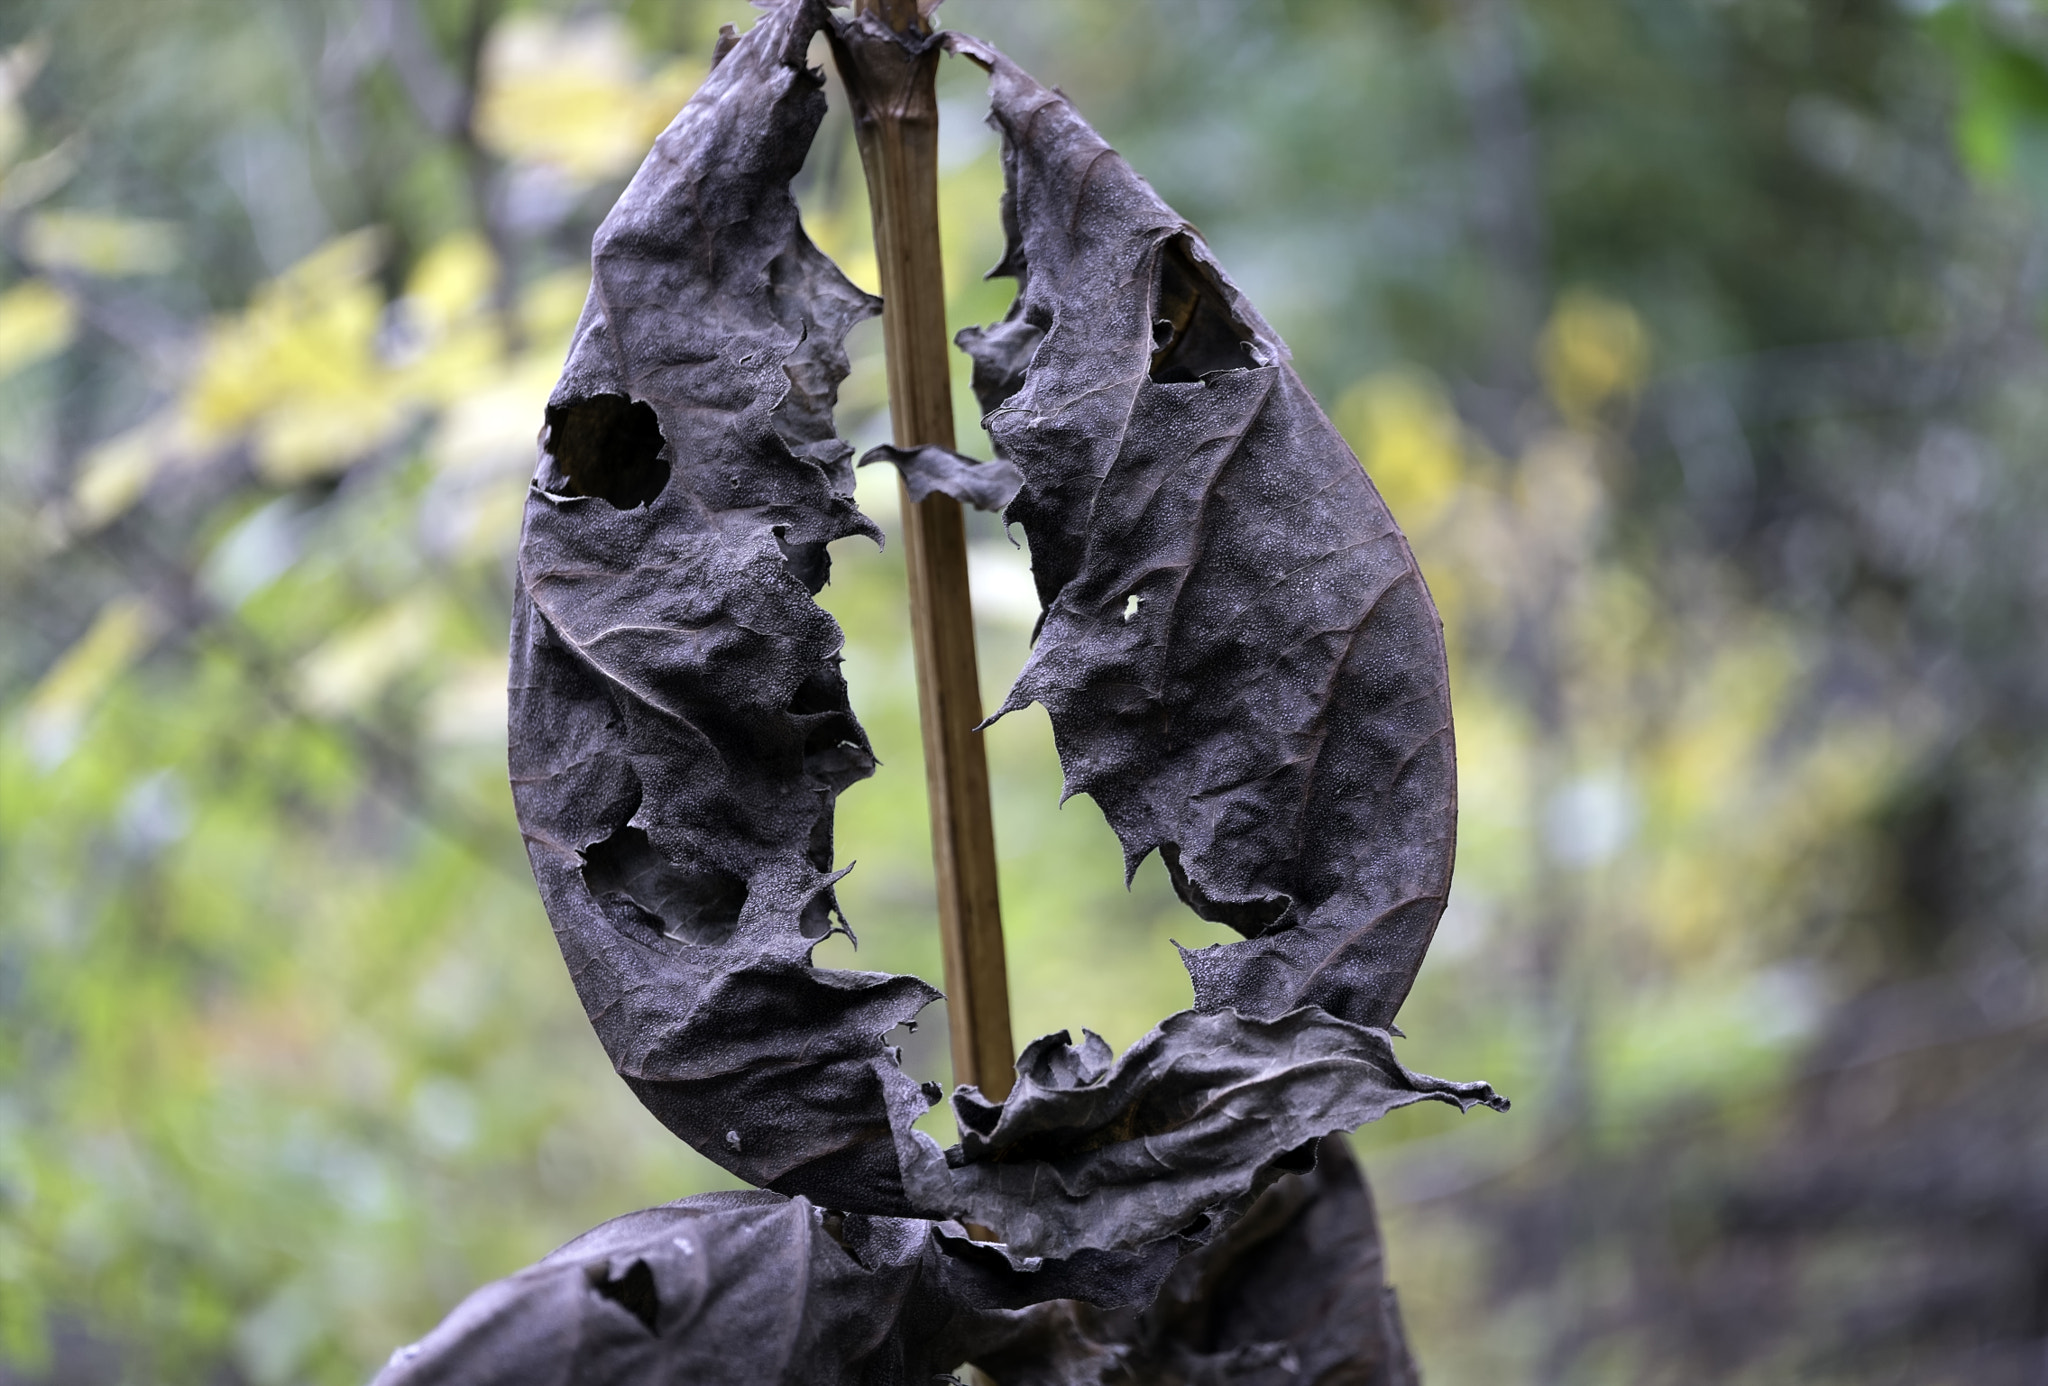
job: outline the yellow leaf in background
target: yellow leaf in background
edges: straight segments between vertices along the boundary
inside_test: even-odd
[[[516,541],[546,402],[560,368],[560,350],[552,344],[498,365],[488,380],[448,402],[428,439],[427,452],[437,472],[422,505],[421,535],[432,550],[473,559],[503,559]]]
[[[408,278],[404,298],[426,319],[422,325],[433,331],[444,331],[457,320],[486,308],[497,277],[497,260],[486,239],[471,231],[444,237],[423,255]]]
[[[156,431],[160,426],[155,421],[117,436],[91,450],[82,461],[73,492],[73,522],[80,531],[94,531],[127,510],[141,496],[160,469],[163,454],[157,445]]]
[[[437,610],[429,598],[413,597],[396,601],[373,616],[322,644],[300,662],[297,672],[298,693],[310,711],[329,716],[363,710],[404,673],[426,662],[433,649],[439,626]]]
[[[1335,412],[1340,430],[1359,452],[1363,465],[1398,522],[1409,530],[1425,530],[1433,524],[1457,493],[1464,469],[1462,432],[1458,420],[1434,382],[1410,372],[1386,372],[1361,381],[1344,394]]]
[[[1910,729],[1874,716],[1834,718],[1800,764],[1786,815],[1806,841],[1823,842],[1839,838],[1850,825],[1867,818],[1905,775],[1919,746]]]
[[[403,379],[378,358],[377,341],[385,300],[371,276],[382,254],[382,237],[367,229],[340,237],[259,290],[244,313],[215,325],[187,397],[187,409],[195,427],[219,440],[246,432],[252,435],[257,470],[273,482],[290,483],[340,470],[388,440],[409,419],[412,403]]]
[[[442,413],[428,447],[437,468],[448,474],[516,476],[522,481],[534,465],[537,443],[547,400],[559,370],[559,352],[546,350],[529,353],[502,367],[488,386],[476,390],[455,401]]]
[[[66,270],[104,277],[161,274],[175,267],[179,253],[179,228],[172,222],[74,210],[49,210],[28,216],[22,231],[22,252],[31,263],[45,271]]]
[[[803,227],[815,245],[839,267],[847,279],[865,292],[878,293],[879,270],[873,246],[867,199],[857,193],[841,202],[817,208],[804,208]],[[947,258],[949,272],[955,262],[968,266],[969,258],[950,249],[964,241],[958,237],[972,234],[958,231],[965,226],[977,231],[986,200],[969,209],[962,208],[954,201],[954,180],[941,178],[940,191],[941,240],[949,248]],[[957,276],[948,280],[949,295],[959,292]]]
[[[1610,400],[1633,393],[1642,383],[1649,363],[1649,337],[1640,319],[1629,305],[1586,290],[1572,290],[1563,296],[1538,341],[1538,364],[1552,399],[1567,419],[1582,424]]]
[[[445,237],[426,252],[409,277],[403,297],[393,306],[392,328],[383,346],[384,363],[396,372],[390,384],[420,405],[453,403],[491,385],[502,375],[506,343],[492,297],[500,272],[495,254],[482,236],[466,232]]]
[[[74,135],[42,154],[7,167],[0,159],[0,214],[15,212],[39,202],[61,188],[76,173],[82,141],[81,137]]]
[[[1604,507],[1606,494],[1589,438],[1560,430],[1536,439],[1522,458],[1515,480],[1515,496],[1527,532],[1560,552],[1582,556]]]
[[[483,60],[483,87],[477,111],[477,129],[484,146],[511,160],[552,166],[578,179],[593,180],[633,169],[701,80],[701,68],[677,61],[644,78],[630,34],[616,15],[595,15],[571,21],[524,13],[504,19],[493,29]]]
[[[369,388],[360,391],[327,393],[269,412],[256,424],[251,437],[256,472],[275,485],[290,486],[337,473],[398,431],[411,415],[405,404]]]
[[[258,291],[242,315],[225,320],[215,326],[188,397],[196,423],[223,434],[239,431],[284,398],[361,371],[370,360],[382,298],[367,281],[376,261],[377,239],[360,231],[327,246]]]
[[[489,388],[502,377],[506,368],[503,338],[493,322],[470,323],[442,337],[431,350],[408,366],[401,381],[407,394],[422,405],[450,405],[480,390]]]
[[[75,334],[76,312],[68,298],[46,280],[30,279],[0,294],[0,379],[67,347]]]
[[[131,508],[167,469],[191,463],[207,456],[207,449],[195,435],[183,411],[174,404],[158,411],[145,422],[97,444],[82,456],[69,495],[45,508],[43,518],[47,534],[60,546],[99,530]]]
[[[126,595],[104,606],[84,635],[63,654],[39,682],[26,704],[21,730],[31,757],[46,770],[60,763],[75,747],[86,717],[115,680],[145,651],[156,630],[156,613],[144,598]]]

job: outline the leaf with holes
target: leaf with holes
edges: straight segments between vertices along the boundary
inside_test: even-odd
[[[1393,1059],[1387,1036],[1446,902],[1455,843],[1455,771],[1445,654],[1439,620],[1406,542],[1355,458],[1288,364],[1288,350],[1224,274],[1201,240],[1081,118],[1069,102],[978,41],[953,35],[950,44],[991,71],[992,123],[1004,138],[1006,255],[995,272],[1016,278],[1020,293],[1003,322],[961,333],[994,447],[1024,478],[1005,515],[1025,529],[1044,615],[1031,658],[997,716],[1037,701],[1048,709],[1068,788],[1098,802],[1124,847],[1127,874],[1157,850],[1184,902],[1246,940],[1184,955],[1195,985],[1195,1011],[1172,1017],[1117,1062],[1046,1039],[1026,1050],[1017,1090],[999,1104],[966,1090],[954,1102],[965,1138],[943,1182],[913,1171],[920,1202],[1000,1227],[1015,1246],[1050,1256],[1216,1227],[1246,1202],[1298,1144],[1423,1098],[1505,1107],[1485,1084],[1449,1084],[1411,1074]]]
[[[834,800],[875,766],[839,670],[840,630],[816,604],[833,539],[880,534],[853,504],[851,452],[832,424],[846,331],[878,307],[808,242],[789,192],[825,103],[804,52],[827,16],[821,0],[784,0],[721,56],[597,232],[590,297],[548,412],[522,538],[513,634],[511,761],[515,800],[537,880],[581,999],[613,1063],[643,1102],[683,1140],[770,1195],[737,1222],[728,1278],[789,1274],[920,1265],[910,1299],[867,1279],[877,1344],[1051,1297],[1144,1304],[1185,1249],[1210,1241],[1312,1158],[1319,1139],[1418,1100],[1505,1106],[1487,1087],[1417,1076],[1394,1059],[1389,1032],[1443,907],[1452,861],[1455,788],[1442,632],[1410,552],[1362,470],[1288,365],[1288,353],[1185,225],[1058,95],[973,39],[946,40],[989,68],[1008,181],[1003,210],[1018,301],[1004,322],[962,334],[999,458],[980,464],[939,449],[879,450],[912,487],[999,507],[1026,531],[1045,615],[1034,650],[1003,709],[1047,707],[1070,791],[1093,797],[1122,841],[1127,872],[1156,850],[1192,910],[1238,929],[1245,941],[1187,954],[1197,1002],[1121,1055],[1054,1035],[1028,1046],[1007,1100],[955,1093],[962,1144],[945,1152],[911,1124],[938,1096],[909,1079],[882,1038],[937,996],[919,979],[813,968],[810,951],[837,926]],[[670,1254],[658,1248],[534,1272],[465,1320],[479,1334],[521,1306],[567,1335],[668,1334]],[[845,1306],[828,1294],[791,1307],[787,1335],[834,1335]],[[975,1247],[937,1220],[959,1217],[999,1229],[1007,1248]],[[614,1363],[686,1361],[641,1344]]]
[[[992,1343],[1020,1341],[1019,1311],[1038,1305],[1116,1304],[1126,1297],[1131,1264],[1119,1258],[1086,1257],[1059,1264],[1033,1263],[967,1240],[961,1230],[918,1220],[827,1214],[809,1202],[757,1190],[697,1196],[620,1217],[578,1237],[534,1265],[474,1292],[421,1341],[396,1351],[375,1386],[506,1386],[510,1383],[785,1383],[789,1386],[922,1386]],[[1164,1246],[1138,1274],[1156,1285],[1172,1264]]]
[[[584,1005],[615,1066],[645,1104],[684,1140],[755,1185],[872,1213],[909,1214],[896,1148],[930,1099],[898,1066],[881,1038],[937,995],[918,979],[812,969],[809,950],[834,927],[832,800],[875,764],[839,673],[840,631],[811,598],[825,580],[831,539],[879,533],[854,505],[851,453],[831,421],[847,329],[878,310],[805,237],[789,189],[824,111],[825,95],[803,55],[823,15],[815,4],[783,4],[728,51],[656,146],[594,238],[592,291],[547,413],[540,466],[527,502],[514,624],[510,741],[515,800],[533,868]]]
[[[1038,701],[1050,714],[1070,793],[1086,793],[1101,806],[1124,846],[1127,870],[1159,851],[1181,896],[1201,917],[1233,926],[1247,941],[1189,955],[1198,1009],[1272,1017],[1306,1004],[1366,1027],[1390,1026],[1412,983],[1450,888],[1457,796],[1450,703],[1441,624],[1407,544],[1362,468],[1289,365],[1287,349],[1217,265],[1199,236],[1082,120],[1070,103],[982,44],[955,42],[992,69],[993,123],[1004,136],[1010,249],[996,272],[1016,277],[1020,294],[1004,323],[962,333],[997,454],[1021,469],[1025,483],[1006,514],[1026,531],[1045,617],[1031,660],[998,715]]]

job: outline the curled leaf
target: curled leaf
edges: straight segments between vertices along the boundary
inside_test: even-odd
[[[830,539],[875,531],[851,503],[849,452],[830,419],[848,326],[875,308],[804,238],[788,188],[821,116],[822,94],[802,55],[823,14],[814,0],[789,0],[729,49],[597,233],[592,296],[553,400],[522,542],[512,701],[515,794],[534,867],[587,1011],[620,1073],[673,1131],[751,1183],[857,1212],[976,1217],[1043,1256],[1143,1245],[1210,1226],[1250,1196],[1300,1143],[1420,1097],[1493,1101],[1489,1091],[1414,1078],[1375,1035],[1404,996],[1448,884],[1454,792],[1441,634],[1404,540],[1267,329],[1188,229],[1060,98],[985,48],[1010,179],[1005,211],[1020,296],[1008,322],[972,336],[1002,464],[976,464],[935,448],[883,453],[914,479],[974,491],[1014,470],[1024,479],[1008,513],[1026,526],[1047,619],[1006,709],[1037,698],[1050,709],[1070,787],[1097,798],[1135,863],[1156,848],[1196,911],[1238,926],[1248,942],[1189,955],[1200,1015],[1170,1019],[1097,1086],[1027,1081],[1001,1108],[962,1099],[967,1140],[948,1162],[911,1124],[927,1101],[880,1039],[936,995],[917,979],[812,969],[808,950],[833,927],[832,801],[874,765],[838,671],[839,630],[814,601]],[[1230,1113],[1253,1090],[1276,1119],[1195,1123],[1161,1113]]]
[[[1013,1245],[1050,1256],[1214,1233],[1312,1139],[1423,1098],[1506,1107],[1489,1087],[1418,1077],[1395,1062],[1386,1036],[1446,901],[1454,847],[1455,773],[1442,628],[1407,545],[1362,469],[1288,364],[1287,350],[1216,264],[1199,238],[1057,94],[982,43],[954,35],[949,42],[991,70],[992,124],[1004,135],[1006,255],[996,272],[1017,279],[1020,293],[1004,322],[963,335],[997,454],[1025,478],[1005,517],[1025,527],[1044,616],[1033,654],[997,716],[1036,701],[1047,707],[1070,793],[1094,797],[1123,844],[1127,872],[1158,850],[1181,897],[1202,917],[1232,925],[1247,941],[1188,954],[1197,1009],[1170,1018],[1111,1068],[1098,1040],[1073,1052],[1060,1036],[1027,1049],[1017,1088],[1000,1104],[966,1091],[954,1099],[964,1136],[943,1184],[919,1168],[912,1181],[919,1202],[1000,1228]]]
[[[1340,1139],[1321,1141],[1313,1171],[1283,1177],[1219,1238],[1182,1259],[1149,1307],[1106,1310],[1073,1301],[1045,1305],[992,1330],[974,1360],[1005,1386],[1111,1386],[1139,1380],[1154,1386],[1298,1386],[1342,1382],[1352,1386],[1416,1386],[1420,1378],[1407,1346],[1395,1294],[1387,1281],[1370,1191]]]
[[[535,874],[586,1011],[619,1072],[670,1130],[751,1183],[851,1210],[908,1215],[898,1147],[936,1161],[908,1132],[928,1103],[881,1038],[937,995],[916,978],[812,969],[809,950],[834,927],[832,801],[875,764],[839,673],[840,630],[811,598],[825,578],[831,539],[880,532],[854,507],[851,453],[831,420],[848,328],[877,310],[805,237],[789,189],[825,109],[820,77],[804,61],[823,6],[785,2],[735,43],[666,132],[595,236],[591,294],[552,400],[520,549],[511,679],[511,758],[515,800]]]
[[[1186,1011],[1170,1017],[1112,1064],[1107,1046],[1091,1033],[1077,1050],[1063,1033],[1032,1042],[1019,1060],[1016,1088],[999,1104],[965,1088],[953,1100],[963,1138],[943,1186],[920,1180],[913,1192],[970,1220],[999,1227],[1014,1251],[1064,1257],[1085,1248],[1139,1247],[1177,1236],[1206,1241],[1301,1152],[1329,1130],[1352,1129],[1419,1100],[1506,1106],[1485,1083],[1456,1084],[1412,1073],[1395,1059],[1387,1032],[1363,1029],[1309,1007],[1272,1020]]]
[[[937,492],[986,511],[1000,511],[1013,500],[1023,480],[1020,471],[1001,460],[982,462],[934,445],[908,449],[884,445],[870,450],[859,459],[860,467],[879,462],[893,463],[901,472],[911,500],[916,503]]]
[[[1070,792],[1093,797],[1120,838],[1129,870],[1157,850],[1182,898],[1203,918],[1231,925],[1247,940],[1187,955],[1199,1009],[1272,1017],[1308,1003],[1364,1027],[1389,1026],[1412,983],[1449,891],[1457,786],[1441,624],[1406,542],[1361,467],[1288,363],[1290,355],[1187,224],[1055,93],[984,44],[955,36],[952,44],[991,70],[992,123],[1003,136],[1009,249],[995,273],[1015,276],[1020,292],[1005,322],[962,335],[996,452],[1025,475],[1006,517],[1025,528],[1045,617],[1033,655],[998,715],[1036,701],[1048,709]]]
[[[816,603],[833,539],[880,533],[854,506],[851,452],[832,424],[846,331],[877,308],[805,238],[789,188],[821,119],[824,99],[804,52],[827,16],[822,0],[778,0],[750,33],[721,42],[711,75],[663,136],[594,239],[592,291],[548,413],[520,549],[511,688],[512,786],[535,875],[586,1012],[618,1071],[652,1112],[704,1155],[772,1194],[638,1213],[472,1299],[393,1381],[619,1380],[762,1362],[746,1379],[912,1381],[970,1345],[1025,1341],[1021,1307],[1055,1298],[1145,1304],[1186,1248],[1216,1239],[1236,1258],[1231,1222],[1312,1158],[1318,1139],[1419,1099],[1505,1106],[1487,1087],[1416,1076],[1394,1060],[1386,1032],[1419,964],[1448,886],[1456,794],[1441,631],[1404,539],[1266,327],[1199,240],[1058,96],[973,39],[951,41],[988,66],[1009,181],[1004,210],[1019,298],[1006,322],[962,334],[999,460],[978,464],[941,449],[877,450],[919,491],[1000,507],[1026,530],[1046,619],[1004,712],[1038,700],[1049,710],[1070,791],[1094,796],[1122,841],[1128,871],[1157,850],[1188,904],[1246,941],[1186,955],[1197,999],[1118,1059],[1097,1038],[1038,1040],[1005,1102],[957,1093],[962,1145],[947,1153],[911,1125],[931,1102],[882,1040],[937,995],[919,979],[813,968],[810,950],[836,927],[833,803],[875,765],[839,671],[840,630]],[[1133,1320],[1113,1329],[1189,1380],[1257,1380],[1263,1348],[1201,1376]],[[676,1221],[695,1219],[722,1259],[692,1270]],[[1002,1250],[957,1236],[953,1216],[999,1229]]]

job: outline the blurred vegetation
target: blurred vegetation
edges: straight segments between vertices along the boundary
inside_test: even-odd
[[[1361,1135],[1419,1357],[1435,1382],[2033,1382],[2048,1338],[2040,940],[2048,909],[2048,560],[2042,319],[2048,202],[2048,15],[2024,4],[1577,0],[952,0],[945,12],[1058,84],[1209,238],[1282,334],[1413,538],[1449,629],[1464,785],[1459,884],[1404,1023],[1410,1064],[1512,1093],[1508,1119],[1408,1110]],[[358,1381],[471,1289],[611,1214],[728,1182],[644,1115],[611,1074],[563,976],[512,825],[501,744],[510,555],[540,412],[586,286],[588,236],[650,140],[702,74],[720,22],[750,22],[739,1],[14,0],[0,25],[0,997],[0,1381]],[[1124,1045],[1188,996],[1170,940],[1212,942],[1149,862],[1127,894],[1100,814],[1070,802],[1035,709],[989,732],[1019,1037],[1085,1024]],[[824,600],[847,628],[847,674],[886,768],[840,802],[845,900],[862,943],[820,962],[939,974],[898,553],[844,543]],[[973,71],[946,73],[943,198],[954,325],[999,317],[997,166]],[[991,520],[975,530],[974,590],[990,701],[1020,663],[1034,614],[1026,558]],[[836,110],[801,188],[811,234],[862,284],[875,283],[858,162]],[[878,334],[857,332],[841,427],[860,444],[887,434]],[[942,1022],[909,1041],[919,1076],[945,1076]],[[894,489],[862,480],[862,504],[890,524]]]

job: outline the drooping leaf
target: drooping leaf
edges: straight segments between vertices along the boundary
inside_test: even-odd
[[[511,753],[515,797],[533,868],[579,993],[612,1061],[645,1104],[683,1139],[754,1184],[852,1210],[907,1215],[896,1146],[928,1102],[881,1040],[937,994],[917,979],[812,969],[808,952],[833,926],[832,800],[874,767],[838,668],[841,633],[810,595],[824,582],[831,539],[877,532],[852,503],[851,453],[831,422],[846,330],[877,310],[805,237],[789,189],[825,109],[820,79],[804,61],[823,6],[786,2],[731,48],[666,132],[594,238],[592,291],[548,411],[540,467],[527,503],[513,635]]]
[[[998,715],[1036,701],[1048,709],[1070,792],[1095,798],[1122,842],[1129,869],[1159,851],[1181,896],[1201,917],[1233,926],[1247,941],[1188,955],[1199,1010],[1274,1016],[1308,1003],[1362,1026],[1387,1027],[1406,996],[1445,902],[1453,863],[1456,784],[1447,674],[1440,622],[1406,542],[1356,459],[1290,367],[1287,349],[1217,265],[1201,238],[1082,119],[1069,103],[984,44],[954,40],[991,69],[992,123],[1005,137],[1007,253],[997,272],[1016,277],[1020,293],[1004,323],[962,334],[996,451],[1025,474],[1008,516],[1026,530],[1045,620],[1031,659]]]
[[[926,1101],[879,1039],[935,995],[916,979],[813,970],[807,953],[831,926],[831,801],[873,766],[837,669],[838,629],[813,601],[830,539],[873,530],[850,502],[849,453],[830,420],[847,326],[874,309],[804,238],[788,189],[823,105],[801,55],[820,8],[786,3],[728,51],[597,233],[592,296],[553,400],[522,544],[512,707],[515,792],[537,876],[591,1019],[622,1075],[672,1130],[749,1182],[856,1212],[976,1217],[1016,1234],[1035,1255],[1142,1246],[1251,1195],[1267,1168],[1304,1141],[1422,1095],[1474,1100],[1372,1061],[1354,1068],[1394,1082],[1337,1099],[1317,1076],[1330,1056],[1375,1045],[1368,1032],[1311,1016],[1294,1028],[1319,1040],[1291,1059],[1258,1026],[1297,1006],[1325,1001],[1344,1020],[1346,992],[1244,988],[1197,996],[1214,1017],[1156,1032],[1118,1072],[1120,1097],[1028,1084],[949,1169],[912,1123]],[[1046,631],[1019,687],[1051,700],[1071,779],[1094,786],[1128,845],[1135,817],[1209,801],[1237,832],[1164,849],[1198,902],[1223,897],[1222,879],[1326,885],[1315,920],[1286,900],[1269,929],[1292,953],[1413,940],[1344,908],[1386,892],[1387,861],[1449,869],[1415,831],[1445,827],[1448,747],[1439,640],[1407,550],[1348,454],[1284,366],[1234,367],[1210,383],[1148,385],[1126,437],[1098,412],[1155,355],[1179,372],[1225,351],[1217,305],[1187,286],[1206,259],[1181,228],[1170,304],[1192,346],[1116,332],[1156,311],[1146,269],[1072,259],[1074,303],[1032,354],[1020,393],[1110,464],[1126,449],[1149,455],[1220,418],[1247,389],[1294,401],[1276,433],[1236,422],[1219,450],[1292,485],[1293,513],[1266,517],[1238,483],[1192,488],[1225,515],[1200,543],[1129,524],[1129,506],[1171,502],[1164,475],[1080,490],[1064,511],[1046,471],[1086,453],[1020,447],[1027,489],[1012,506],[1033,534],[1042,591],[1061,564],[1090,585],[1088,513],[1116,549],[1103,563],[1183,562],[1188,578],[1143,621],[1144,641],[1088,626],[1082,599],[1054,586]],[[1088,221],[1112,249],[1136,243],[1118,216],[1172,217],[1075,117],[1034,123],[1065,153],[1013,149],[1012,222]],[[1099,1165],[1103,1184],[1131,1184],[1160,1111],[1202,1107],[1244,1083],[1252,1054],[1277,1101],[1289,1066],[1304,1075],[1285,1122],[1234,1126],[1183,1167],[1156,1166],[1132,1199],[1081,1214],[1032,1205]],[[1021,172],[1093,147],[1123,203],[1069,208]],[[1295,569],[1246,617],[1185,626],[1176,599],[1208,619],[1276,545]],[[886,456],[966,492],[1011,470],[924,449]],[[1285,810],[1283,790],[1307,795],[1316,814],[1392,840],[1334,845],[1299,813],[1270,831],[1246,820]],[[1150,703],[1112,686],[1118,659],[1152,660],[1180,682]],[[1040,88],[998,61],[997,115]],[[1062,281],[1031,266],[1029,229],[1011,255],[1030,296]],[[1386,774],[1387,744],[1419,728],[1409,780]],[[1021,1131],[1058,1178],[1019,1180]],[[1417,600],[1428,631],[1370,625],[1383,605],[1391,622]],[[1208,738],[1145,737],[1149,723],[1177,719]],[[1096,281],[1115,270],[1139,287],[1118,299]],[[1298,483],[1343,462],[1322,499]],[[1263,337],[1233,359],[1277,358],[1284,349]],[[1006,451],[1019,434],[1000,410],[991,421]],[[1387,981],[1341,957],[1332,975]],[[1365,560],[1331,545],[1365,532]],[[1323,628],[1341,616],[1361,628],[1341,641]],[[1308,748],[1321,765],[1273,760]],[[1388,685],[1414,706],[1382,707]]]
[[[1407,545],[1359,464],[1287,363],[1287,349],[1223,274],[1199,238],[1058,95],[976,39],[949,39],[991,71],[992,123],[1004,135],[1006,254],[997,272],[1017,278],[1020,294],[1004,322],[963,333],[991,440],[1025,480],[1005,516],[1026,529],[1044,617],[1031,658],[997,716],[1037,700],[1050,716],[1069,791],[1094,797],[1123,844],[1128,872],[1158,850],[1182,898],[1202,917],[1233,925],[1247,941],[1185,954],[1197,1008],[1167,1020],[1111,1068],[1099,1042],[1075,1052],[1059,1036],[1027,1048],[1017,1089],[999,1104],[965,1090],[953,1104],[965,1136],[944,1182],[912,1172],[919,1203],[999,1228],[1013,1245],[1053,1257],[1084,1247],[1136,1247],[1167,1234],[1204,1235],[1244,1205],[1302,1143],[1423,1098],[1506,1107],[1486,1084],[1449,1084],[1411,1074],[1393,1059],[1387,1034],[1445,904],[1454,847],[1455,773],[1442,628]]]
[[[1366,1386],[1413,1386],[1416,1377],[1389,1287],[1369,1192],[1341,1140],[1322,1141],[1311,1170],[1282,1177],[1220,1238],[1176,1263],[1164,1243],[1139,1272],[1151,1284],[1172,1268],[1155,1300],[1126,1308],[1128,1266],[1114,1258],[1085,1255],[1066,1262],[1036,1262],[966,1239],[957,1225],[826,1213],[806,1201],[757,1191],[703,1195],[620,1217],[577,1238],[536,1264],[473,1293],[423,1340],[396,1351],[374,1386],[500,1386],[510,1382],[617,1386],[666,1381],[920,1386],[964,1361],[976,1362],[1009,1386],[1103,1386],[1136,1380],[1173,1386],[1303,1386],[1340,1380]]]
[[[948,449],[932,446],[904,449],[886,445],[874,448],[860,458],[858,465],[865,466],[880,462],[893,463],[902,473],[911,501],[920,501],[937,492],[987,511],[1000,511],[1012,502],[1023,480],[1017,468],[1003,461],[978,462]]]

